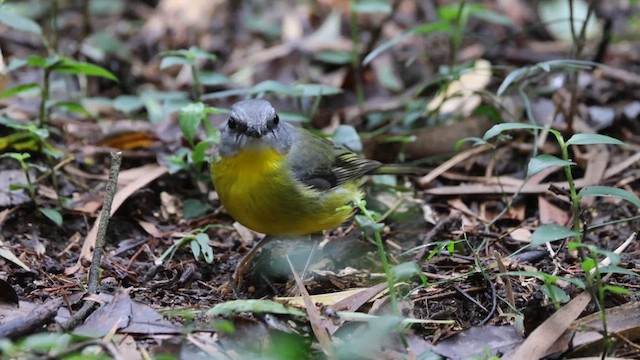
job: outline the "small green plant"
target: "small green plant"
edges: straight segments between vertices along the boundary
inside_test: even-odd
[[[396,283],[410,278],[417,275],[422,281],[424,286],[427,286],[426,278],[422,273],[419,265],[414,262],[409,262],[396,265],[392,267],[389,263],[388,257],[384,248],[381,232],[385,225],[381,221],[382,215],[367,208],[365,200],[355,198],[353,201],[354,207],[361,211],[354,218],[357,225],[368,240],[376,245],[380,258],[383,269],[386,275],[389,294],[392,310],[394,315],[398,316],[400,315],[397,302]]]
[[[50,96],[51,74],[69,74],[102,77],[117,82],[118,80],[116,76],[107,70],[99,66],[84,62],[76,61],[66,57],[58,55],[53,55],[45,58],[41,56],[32,55],[25,59],[15,59],[8,67],[9,71],[14,71],[23,67],[39,68],[43,70],[43,83],[30,83],[18,85],[0,92],[0,98],[13,96],[30,91],[37,90],[40,97],[40,102],[38,120],[38,124],[40,127],[48,125],[50,112],[53,107],[63,108],[69,111],[79,113],[86,115],[89,112],[78,102],[66,100],[60,101],[51,101]]]
[[[208,179],[208,172],[201,171],[208,158],[208,151],[211,147],[219,142],[220,136],[218,130],[211,126],[207,116],[210,114],[217,114],[227,112],[224,110],[211,107],[206,107],[203,103],[199,102],[190,104],[182,108],[179,118],[179,124],[183,135],[190,147],[181,147],[173,154],[167,157],[170,173],[181,171],[188,173],[195,184],[200,180]],[[203,140],[196,142],[196,135],[199,130],[203,126],[207,137]]]
[[[600,309],[605,309],[604,296],[605,292],[628,293],[624,288],[605,284],[601,276],[602,272],[613,272],[627,274],[635,274],[627,270],[616,266],[619,262],[619,257],[612,252],[599,249],[595,246],[583,244],[582,239],[584,230],[580,220],[580,201],[584,196],[607,197],[616,197],[630,202],[640,209],[640,199],[633,194],[625,190],[607,186],[589,186],[577,191],[571,168],[576,165],[570,158],[569,151],[570,146],[585,145],[610,144],[625,146],[624,142],[605,135],[595,134],[575,134],[566,141],[559,131],[529,124],[508,123],[495,125],[485,133],[482,142],[486,142],[498,136],[504,132],[519,129],[538,131],[546,130],[553,135],[560,148],[561,157],[547,154],[535,155],[529,162],[527,170],[527,178],[545,169],[553,167],[562,167],[569,187],[569,200],[571,204],[573,223],[571,227],[567,227],[555,224],[546,224],[537,228],[532,235],[530,247],[535,248],[546,243],[571,238],[569,245],[569,250],[577,250],[580,256],[585,274],[586,288],[590,290]],[[552,286],[558,278],[548,274],[536,273],[519,274],[539,277],[544,281],[547,295],[551,298],[554,305],[558,307],[558,296],[562,296],[563,292],[559,288]],[[609,257],[612,265],[605,267],[598,266],[598,259],[603,256]],[[606,335],[606,312],[601,311],[603,328]],[[573,281],[577,286],[581,285]]]
[[[163,263],[167,258],[170,260],[178,249],[187,244],[189,244],[193,255],[196,260],[200,260],[201,255],[208,264],[213,263],[213,250],[209,243],[210,239],[205,231],[214,225],[210,225],[202,229],[195,229],[173,243],[155,262],[158,265]]]
[[[202,85],[212,85],[229,82],[227,77],[213,72],[205,72],[199,69],[198,61],[204,59],[216,62],[217,58],[215,54],[210,54],[203,50],[196,47],[192,47],[187,50],[184,49],[168,51],[160,53],[162,60],[160,65],[160,69],[164,69],[176,65],[186,65],[190,66],[193,84],[193,101],[200,101],[202,93]]]

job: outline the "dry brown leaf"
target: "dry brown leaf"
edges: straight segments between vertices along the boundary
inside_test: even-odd
[[[586,291],[573,299],[552,315],[532,332],[521,346],[513,353],[505,355],[504,359],[535,360],[542,358],[545,353],[579,315],[585,308],[591,299],[590,294]]]
[[[544,196],[538,196],[538,200],[539,218],[541,224],[557,224],[563,226],[567,224],[570,217],[568,212],[561,209],[554,205],[550,202],[546,200]]]

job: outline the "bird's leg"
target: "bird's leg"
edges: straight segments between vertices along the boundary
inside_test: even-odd
[[[232,276],[233,282],[237,288],[241,288],[244,282],[244,277],[248,272],[255,257],[260,249],[267,243],[272,240],[272,237],[266,234],[258,243],[254,245],[252,249],[240,260]]]

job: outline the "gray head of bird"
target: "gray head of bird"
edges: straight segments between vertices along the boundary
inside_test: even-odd
[[[292,142],[292,129],[290,125],[280,120],[274,108],[268,101],[259,99],[249,99],[237,102],[230,108],[230,115],[221,133],[221,141],[219,151],[221,156],[232,156],[242,149],[266,147],[271,147],[282,153],[286,153],[290,149]]]

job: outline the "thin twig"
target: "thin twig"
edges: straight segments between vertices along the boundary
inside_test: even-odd
[[[98,285],[101,261],[102,253],[105,242],[107,229],[111,214],[111,207],[117,188],[117,181],[120,169],[122,158],[122,152],[116,152],[111,154],[112,160],[108,182],[105,192],[105,196],[100,217],[100,221],[90,271],[88,283],[88,292],[91,294],[95,293]]]
[[[122,157],[122,152],[111,153],[112,160],[108,182],[106,187],[97,235],[89,276],[87,288],[89,294],[94,294],[97,289],[99,277],[102,253],[106,237],[106,232],[111,214],[111,207],[117,188],[117,179],[119,174]],[[82,307],[65,323],[61,325],[64,329],[70,329],[74,327],[86,318],[93,310],[96,304],[94,301],[85,301]]]

